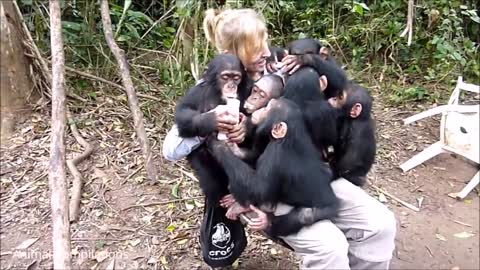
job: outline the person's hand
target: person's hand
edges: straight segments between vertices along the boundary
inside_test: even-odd
[[[231,220],[237,220],[240,214],[246,213],[251,211],[249,207],[244,207],[239,204],[240,203],[235,202],[235,203],[231,205],[228,209],[226,213],[226,217]]]
[[[286,55],[282,60],[283,67],[282,67],[281,71],[285,74],[292,74],[296,71],[303,65],[302,60],[300,55]]]
[[[217,131],[223,133],[227,133],[234,128],[234,126],[238,123],[238,119],[236,119],[233,115],[229,113],[229,109],[227,105],[218,105],[217,107],[210,111],[208,113],[213,112],[215,115],[217,123]]]
[[[245,138],[247,127],[246,122],[247,124],[246,118],[247,120],[246,116],[241,113],[240,114],[240,122],[236,125],[227,133],[227,137],[229,141],[237,144],[243,142]]]
[[[269,224],[269,222],[267,214],[259,209],[252,205],[250,205],[250,209],[256,213],[258,217],[252,218],[250,219],[247,225],[249,229],[253,230],[254,231],[262,231],[268,228]]]
[[[228,194],[221,198],[219,202],[221,207],[226,208],[228,208],[233,205],[236,201],[232,194]]]
[[[275,54],[274,59],[276,61],[273,61],[267,62],[266,68],[268,73],[275,73],[278,69],[279,71],[279,63],[281,63],[282,62],[278,62],[277,56]]]

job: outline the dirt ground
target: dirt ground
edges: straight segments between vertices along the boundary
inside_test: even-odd
[[[157,117],[155,123],[147,123],[147,130],[162,173],[161,179],[154,184],[146,180],[139,149],[132,131],[132,121],[124,98],[110,99],[100,89],[95,107],[79,106],[73,108],[81,134],[96,147],[94,154],[79,166],[84,178],[80,221],[71,225],[73,263],[77,269],[204,269],[198,243],[198,229],[201,219],[203,200],[194,177],[185,162],[171,163],[161,158],[161,147],[166,130],[171,126],[171,106],[143,100],[142,106],[151,106],[150,114]],[[397,166],[438,139],[439,118],[424,120],[409,126],[403,126],[402,119],[425,109],[420,103],[405,107],[390,107],[377,97],[374,110],[377,123],[378,151],[377,161],[369,176],[372,184],[405,201],[418,207],[421,200],[420,212],[412,211],[387,196],[382,196],[369,184],[365,188],[371,195],[382,199],[395,213],[398,220],[398,233],[391,269],[479,269],[479,191],[472,191],[464,201],[458,201],[448,196],[449,193],[458,192],[479,169],[459,157],[443,154],[406,173],[402,173]],[[38,269],[51,268],[51,220],[47,171],[49,154],[49,111],[37,111],[26,121],[17,127],[17,132],[10,143],[2,142],[1,155],[0,211],[1,223],[0,235],[1,245],[0,264],[2,269]],[[235,269],[297,269],[299,260],[292,253],[253,232],[249,236],[249,244]],[[67,159],[82,151],[69,132],[67,139]]]

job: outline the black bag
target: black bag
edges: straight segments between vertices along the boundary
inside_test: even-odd
[[[225,215],[227,210],[222,207],[216,202],[211,202],[205,200],[204,216],[200,230],[200,243],[204,261],[211,267],[225,267],[233,264],[237,258],[241,255],[247,244],[247,240],[243,226],[240,221],[229,220]]]

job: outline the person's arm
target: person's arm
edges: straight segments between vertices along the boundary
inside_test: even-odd
[[[204,142],[204,138],[200,137],[194,137],[184,138],[180,136],[176,125],[174,125],[169,131],[166,136],[163,143],[163,147],[162,151],[164,158],[170,161],[177,161],[182,159],[190,154],[194,150]]]

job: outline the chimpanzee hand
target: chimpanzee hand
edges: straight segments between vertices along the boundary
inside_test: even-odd
[[[210,111],[209,112],[209,113],[213,112],[215,114],[215,118],[217,123],[216,128],[217,126],[217,131],[224,133],[227,133],[234,128],[234,126],[238,123],[238,119],[237,119],[228,112],[228,108],[227,105],[218,105],[217,107]]]
[[[302,55],[286,55],[282,60],[283,65],[284,65],[281,70],[284,73],[292,74],[297,70],[303,65],[303,62]]]
[[[268,73],[274,73],[281,68],[282,64],[281,63],[283,62],[278,62],[277,56],[275,55],[274,57],[275,61],[269,62],[267,62],[266,68]]]
[[[236,202],[236,201],[232,194],[228,194],[221,198],[219,202],[221,207],[226,208],[228,208]]]
[[[231,129],[227,135],[229,142],[232,142],[237,144],[242,142],[245,138],[247,127],[246,123],[247,125],[246,117],[244,114],[240,113],[240,122]]]
[[[238,143],[228,142],[227,145],[231,152],[236,156],[242,159],[245,157],[245,152],[236,144]]]
[[[208,135],[205,141],[206,145],[210,150],[214,150],[223,148],[228,149],[228,148],[225,141],[219,141],[217,138],[216,134],[211,134],[209,135]]]
[[[226,215],[227,218],[231,220],[237,220],[239,215],[245,213],[249,212],[251,211],[250,207],[244,207],[237,202],[234,202],[228,209]]]

